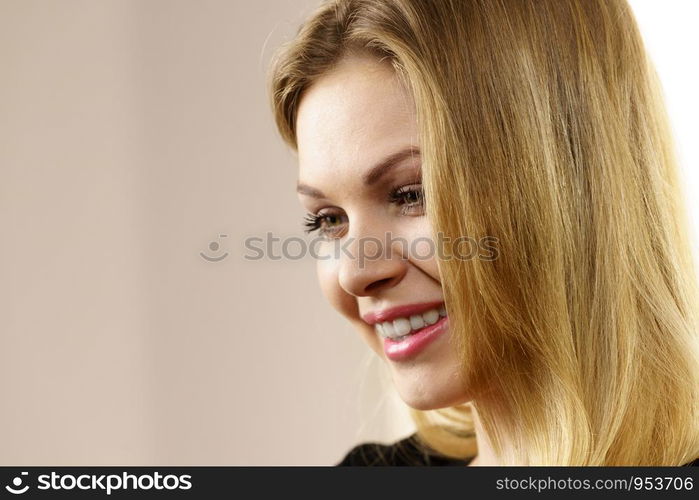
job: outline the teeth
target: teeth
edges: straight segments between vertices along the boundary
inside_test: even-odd
[[[410,324],[412,329],[416,330],[422,328],[425,324],[423,319],[421,315],[414,315],[410,317]]]
[[[378,335],[384,338],[398,339],[406,336],[412,332],[436,323],[440,318],[447,316],[445,306],[433,309],[417,315],[413,315],[409,317],[397,318],[394,320],[375,324],[375,329]]]
[[[385,322],[381,324],[383,329],[384,335],[386,337],[396,337],[395,330],[392,322]]]
[[[425,321],[428,325],[431,325],[435,323],[439,320],[439,314],[438,310],[434,309],[423,313],[423,315],[422,315]]]
[[[397,336],[402,336],[408,334],[411,330],[411,324],[409,320],[404,318],[399,318],[393,321],[394,329]]]
[[[376,331],[378,335],[385,338],[386,337],[383,327],[381,323],[376,323],[375,326]]]

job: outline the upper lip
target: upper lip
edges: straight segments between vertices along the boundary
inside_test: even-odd
[[[413,304],[396,306],[379,310],[369,312],[361,315],[362,319],[367,323],[371,325],[382,322],[391,321],[397,318],[420,314],[429,310],[437,308],[443,305],[444,301],[436,301],[427,303]]]

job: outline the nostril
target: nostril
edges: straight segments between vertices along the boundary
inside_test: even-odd
[[[367,292],[373,291],[377,289],[379,289],[384,286],[391,282],[393,278],[383,278],[385,279],[381,279],[374,281],[367,286],[365,290]]]

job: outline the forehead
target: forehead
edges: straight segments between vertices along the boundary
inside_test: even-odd
[[[345,59],[330,72],[319,78],[304,94],[299,107],[297,119],[297,138],[299,165],[299,180],[312,184],[350,173],[358,173],[372,165],[385,156],[408,144],[417,144],[417,126],[412,99],[388,62],[381,62],[369,56],[353,56]]]

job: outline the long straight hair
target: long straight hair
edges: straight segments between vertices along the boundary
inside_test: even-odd
[[[454,259],[449,251],[438,261],[453,343],[463,363],[463,379],[474,399],[467,405],[430,412],[411,410],[423,443],[449,456],[469,456],[474,447],[470,409],[475,407],[486,434],[504,464],[532,465],[681,465],[699,456],[699,352],[697,332],[697,286],[688,221],[660,83],[645,50],[633,14],[625,0],[332,0],[323,2],[273,60],[269,80],[272,105],[280,135],[296,149],[296,113],[305,90],[350,52],[367,52],[391,64],[414,98],[419,126],[426,208],[433,230],[454,241],[463,235],[497,237],[498,259]]]

